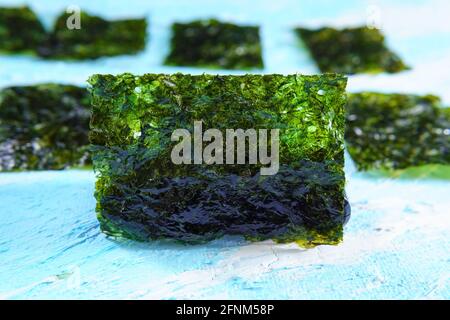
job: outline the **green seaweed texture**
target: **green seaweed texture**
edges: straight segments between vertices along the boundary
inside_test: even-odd
[[[53,30],[49,35],[46,44],[39,48],[39,54],[44,57],[63,59],[93,59],[105,56],[112,56],[128,54],[135,54],[145,49],[147,24],[146,19],[106,20],[98,16],[94,16],[82,11],[80,14],[81,29],[67,29],[66,22],[70,14],[64,13],[57,18]]]
[[[22,7],[0,7],[0,52],[9,53],[34,53],[38,47],[46,40],[46,31],[36,15],[29,7],[24,6]]]
[[[441,107],[440,98],[430,95],[423,96],[402,94],[389,94],[369,92],[349,94],[347,108],[347,118],[346,143],[350,154],[360,170],[377,169],[391,170],[428,165],[450,165],[450,109]]]
[[[118,76],[108,75],[93,75],[89,80],[93,107],[90,136],[94,168],[98,174],[96,185],[97,213],[103,232],[112,236],[132,238],[136,240],[169,239],[186,243],[199,243],[226,235],[241,235],[250,240],[273,239],[280,242],[296,242],[302,245],[335,244],[341,241],[344,223],[349,216],[349,207],[344,194],[345,178],[343,168],[346,77],[333,74],[314,76],[290,75],[254,75],[232,76],[172,74],[148,74],[141,76],[123,74]],[[175,142],[171,141],[172,131],[182,128],[193,132],[193,122],[203,120],[203,130],[214,127],[224,133],[226,129],[280,129],[280,169],[276,175],[260,176],[260,165],[246,164],[237,165],[173,164],[170,155]]]
[[[333,72],[346,74],[367,73],[378,73],[383,72],[394,73],[402,71],[409,68],[398,56],[386,47],[383,34],[377,29],[373,29],[366,27],[336,29],[328,27],[325,27],[315,30],[303,28],[296,28],[295,31],[307,46],[313,58],[316,62],[321,72]]]
[[[253,26],[241,26],[229,23],[225,23],[212,19],[210,20],[199,20],[188,23],[173,23],[172,28],[171,51],[165,63],[169,65],[192,66],[198,66],[215,68],[234,69],[245,69],[262,68],[263,66],[259,31],[259,27]]]
[[[41,84],[33,86],[21,86],[5,88],[0,93],[0,171],[62,169],[72,166],[83,166],[89,163],[89,147],[88,136],[90,112],[90,96],[86,89],[69,85],[47,84]]]

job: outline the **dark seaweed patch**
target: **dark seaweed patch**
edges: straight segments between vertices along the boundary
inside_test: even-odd
[[[259,27],[253,26],[241,26],[229,23],[225,23],[214,20],[203,20],[186,23],[177,23],[173,24],[172,29],[173,34],[171,42],[171,51],[166,60],[166,64],[170,65],[191,66],[203,66],[216,68],[233,69],[239,69],[262,68],[263,64],[262,59],[259,31]]]
[[[46,31],[36,15],[29,7],[22,7],[0,8],[0,52],[10,53],[25,52],[34,53],[38,46],[42,45],[46,38]]]
[[[67,29],[66,22],[70,14],[65,13],[58,17],[45,45],[39,49],[39,54],[45,57],[65,59],[92,59],[107,56],[113,56],[127,54],[134,54],[145,49],[147,23],[145,19],[111,20],[106,20],[100,17],[91,15],[85,12],[81,12],[81,29]]]
[[[67,85],[45,84],[35,86],[13,87],[7,88],[0,91],[0,171],[19,170],[61,169],[71,166],[82,166],[89,163],[88,150],[88,137],[90,110],[90,98],[86,89]]]
[[[383,72],[394,73],[399,72],[408,68],[400,58],[386,47],[383,34],[377,29],[372,29],[365,27],[338,29],[326,27],[315,30],[300,28],[294,29],[309,49],[321,72],[334,72],[346,74],[365,73],[374,73]]]

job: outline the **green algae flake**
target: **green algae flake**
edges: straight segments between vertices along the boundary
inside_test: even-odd
[[[37,170],[62,169],[69,167],[82,167],[90,163],[88,151],[89,147],[88,136],[90,112],[90,99],[89,94],[85,88],[68,85],[52,84],[39,84],[32,86],[18,86],[6,88],[0,91],[0,171]]]
[[[324,27],[315,30],[304,28],[296,28],[295,31],[308,48],[313,58],[316,62],[321,72],[334,72],[346,74],[367,73],[378,73],[382,72],[393,73],[399,72],[409,68],[398,56],[386,47],[384,36],[378,29],[363,27],[336,29],[328,27]]]
[[[431,95],[422,96],[407,94],[391,94],[368,92],[349,94],[347,108],[347,118],[346,143],[350,154],[359,170],[380,170],[385,173],[390,172],[394,175],[406,175],[404,169],[424,166],[424,170],[416,169],[408,175],[417,177],[429,175],[431,171],[436,171],[445,176],[442,166],[448,166],[450,162],[450,108],[443,108],[439,98]],[[431,167],[428,165],[440,165],[439,170],[435,166]]]
[[[344,194],[345,178],[343,168],[346,77],[333,74],[314,76],[290,75],[254,75],[232,76],[172,74],[148,74],[141,76],[124,74],[118,75],[94,75],[89,80],[93,108],[90,137],[94,167],[98,175],[96,186],[97,212],[102,231],[111,236],[126,237],[137,240],[170,239],[186,243],[197,243],[207,241],[226,235],[241,235],[250,240],[274,239],[279,242],[296,242],[305,246],[339,243],[342,239],[343,225],[349,214],[349,207]],[[199,163],[173,164],[171,153],[176,143],[171,138],[175,129],[184,129],[195,137],[194,121],[203,121],[203,130],[216,129],[225,135],[226,129],[279,129],[279,170],[273,175],[260,175],[261,164],[215,164]],[[245,159],[249,159],[250,148],[246,147]],[[203,141],[203,148],[209,144]],[[272,140],[270,148],[275,148]]]

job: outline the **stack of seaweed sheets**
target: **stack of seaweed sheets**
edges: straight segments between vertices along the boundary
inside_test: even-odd
[[[350,208],[345,197],[344,144],[359,170],[378,171],[393,177],[398,171],[440,165],[438,175],[445,176],[450,162],[450,113],[435,96],[425,95],[367,92],[345,94],[346,78],[343,74],[399,72],[410,68],[386,45],[381,31],[365,27],[337,29],[326,27],[314,30],[301,27],[293,30],[310,53],[323,75],[312,76],[292,75],[192,76],[187,74],[91,75],[88,88],[58,84],[44,84],[8,87],[0,90],[0,171],[29,170],[49,170],[93,166],[98,174],[95,195],[97,202],[96,210],[102,231],[108,235],[138,240],[171,239],[185,243],[199,243],[227,235],[241,235],[252,241],[272,239],[278,242],[295,242],[306,247],[322,244],[337,244],[343,239],[343,226],[350,216]],[[68,13],[60,14],[50,32],[46,31],[36,15],[27,7],[15,8],[0,8],[0,52],[33,54],[46,59],[80,60],[137,53],[145,49],[147,38],[147,19],[107,20],[81,11],[82,29],[67,29]],[[211,19],[173,24],[170,50],[164,62],[167,66],[195,66],[204,68],[246,70],[264,68],[259,26],[244,26]],[[195,130],[194,123],[202,121],[201,135],[212,129],[226,137],[227,129],[280,131],[278,144],[267,135],[268,153],[273,154],[279,147],[279,167],[273,175],[260,174],[265,165],[259,161],[250,162],[251,142],[247,136],[243,163],[173,163],[171,153],[178,142],[171,138],[175,129],[184,129],[194,145]],[[226,154],[226,147],[214,149],[214,155]],[[202,151],[212,142],[212,138],[201,141]],[[256,140],[255,149],[260,150],[262,140]]]
[[[108,234],[121,235],[140,240],[167,238],[193,243],[209,240],[226,234],[241,235],[253,240],[272,239],[282,242],[293,241],[306,245],[325,243],[338,243],[342,238],[342,227],[349,213],[344,196],[344,148],[345,94],[346,78],[338,75],[307,76],[257,75],[233,76],[148,74],[140,77],[124,74],[119,76],[97,75],[90,78],[93,109],[90,138],[93,145],[93,161],[99,176],[96,187],[97,209],[102,228]],[[271,175],[260,175],[261,163],[246,161],[230,164],[184,162],[176,165],[170,157],[175,144],[172,138],[173,131],[179,128],[190,131],[189,146],[194,134],[193,124],[196,120],[202,120],[205,134],[207,129],[218,130],[224,137],[230,129],[255,130],[279,130],[279,142],[271,138],[269,147],[272,155],[279,151],[279,170]],[[249,142],[243,158],[248,160],[251,146],[261,149],[261,138],[256,146]],[[214,154],[226,154],[225,146],[219,145]],[[203,145],[205,151],[208,144],[204,138]]]

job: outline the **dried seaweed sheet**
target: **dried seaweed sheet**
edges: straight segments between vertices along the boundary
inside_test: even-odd
[[[69,29],[65,23],[71,14],[64,13],[57,18],[53,30],[50,34],[46,44],[39,48],[39,54],[44,57],[64,59],[93,59],[105,56],[112,56],[137,53],[145,48],[147,23],[145,19],[110,20],[106,20],[100,17],[91,15],[82,11],[80,14],[80,29]]]
[[[382,72],[395,73],[409,68],[400,58],[386,47],[383,34],[377,29],[373,29],[366,27],[336,29],[328,27],[324,27],[316,30],[301,28],[294,29],[309,49],[321,72],[334,72],[346,74],[367,73],[378,73]]]
[[[46,84],[31,86],[21,86],[5,88],[0,93],[0,171],[24,170],[61,169],[71,166],[83,166],[89,163],[88,151],[89,147],[88,138],[90,111],[90,96],[86,89],[68,85]]]
[[[170,65],[191,66],[197,66],[230,69],[240,69],[263,68],[261,46],[258,26],[241,26],[229,23],[220,22],[212,19],[213,20],[200,20],[187,23],[174,23],[172,27],[171,51],[166,60],[166,64]]]
[[[29,7],[24,6],[22,7],[0,7],[0,52],[9,53],[19,53],[23,52],[28,53],[34,53],[38,47],[45,41],[46,37],[45,29],[35,14]]]
[[[363,170],[374,169],[401,169],[429,164],[450,164],[450,124],[449,109],[442,108],[439,98],[430,95],[424,96],[397,94],[389,94],[369,92],[349,94],[347,109],[347,120],[346,141],[349,152],[359,169]]]
[[[94,75],[90,79],[93,109],[90,135],[94,167],[98,174],[96,186],[97,212],[102,229],[106,234],[139,240],[160,239],[173,239],[187,243],[196,243],[210,240],[226,234],[242,235],[251,240],[272,239],[282,242],[295,242],[307,246],[323,243],[336,244],[342,239],[342,225],[349,215],[349,208],[344,196],[344,179],[343,164],[346,78],[338,75],[307,76],[297,75],[259,75],[229,76],[172,74],[148,74],[141,76],[123,74],[118,76],[108,75]],[[280,129],[280,169],[275,175],[260,175],[260,164],[221,165],[201,164],[173,164],[170,156],[174,143],[170,140],[173,130],[183,128],[192,132],[195,120],[203,121],[203,129],[216,128],[222,132],[226,129]]]

